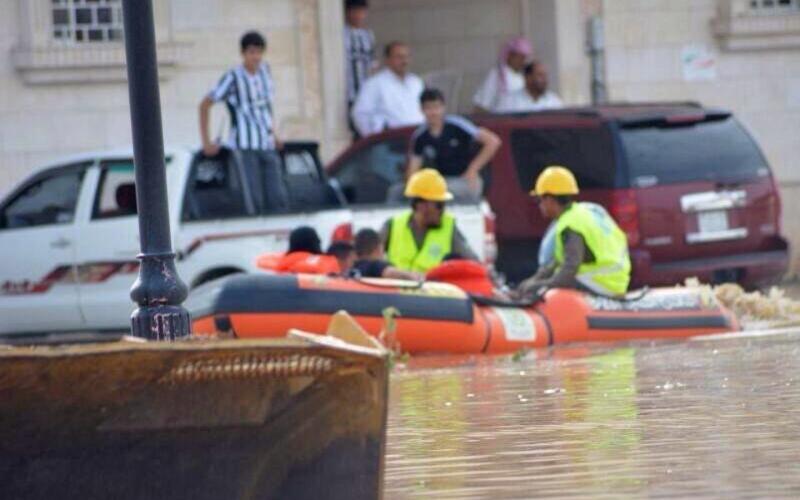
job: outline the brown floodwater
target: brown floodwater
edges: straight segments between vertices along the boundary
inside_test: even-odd
[[[444,499],[575,497],[650,498],[800,498],[800,331],[769,334],[691,340],[678,343],[650,343],[607,346],[579,346],[528,353],[525,357],[415,358],[392,374],[385,495],[389,499],[424,498]]]

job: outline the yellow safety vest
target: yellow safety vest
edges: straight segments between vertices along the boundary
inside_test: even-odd
[[[581,235],[586,245],[595,258],[594,262],[581,264],[576,275],[577,281],[593,292],[603,295],[616,296],[626,293],[630,279],[631,266],[627,243],[627,237],[603,207],[597,204],[574,202],[559,218],[556,223],[556,231],[554,258],[560,266],[564,261],[564,253],[563,232],[568,229]]]
[[[455,218],[447,213],[443,214],[440,227],[427,230],[422,248],[418,249],[412,230],[408,225],[412,215],[412,211],[407,211],[392,218],[389,237],[388,260],[393,266],[403,270],[424,273],[440,264],[443,260],[452,250],[452,244],[455,228]]]

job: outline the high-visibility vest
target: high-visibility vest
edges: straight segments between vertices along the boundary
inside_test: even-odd
[[[412,230],[409,226],[409,222],[412,216],[412,212],[408,211],[392,218],[389,237],[388,260],[394,267],[404,270],[424,273],[440,264],[447,255],[451,253],[455,227],[455,218],[447,212],[443,214],[441,224],[438,228],[428,228],[422,247],[418,249]]]
[[[561,215],[556,222],[556,231],[554,258],[560,266],[564,261],[564,253],[563,232],[568,229],[581,235],[588,249],[595,258],[594,262],[581,264],[578,269],[576,280],[593,292],[602,295],[616,296],[626,293],[630,279],[631,266],[627,243],[627,237],[604,208],[597,204],[573,202]]]
[[[260,256],[257,260],[257,266],[262,269],[268,270],[279,273],[302,274],[338,274],[340,271],[339,263],[335,257],[326,255],[319,255],[306,252],[292,252],[290,253],[279,253],[267,254]]]

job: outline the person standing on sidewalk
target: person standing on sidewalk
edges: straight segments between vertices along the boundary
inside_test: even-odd
[[[367,0],[345,0],[345,21],[344,36],[347,79],[347,94],[348,114],[352,108],[360,90],[377,66],[375,47],[376,43],[373,31],[367,27],[368,5]],[[354,134],[354,138],[358,138],[358,132],[350,118],[350,127]]]
[[[208,129],[210,109],[214,103],[224,101],[231,117],[230,136],[227,145],[237,151],[241,163],[256,206],[260,213],[268,212],[285,212],[288,208],[288,198],[282,172],[281,161],[278,151],[282,146],[275,129],[274,110],[274,85],[269,66],[262,60],[267,47],[264,37],[257,32],[251,31],[243,35],[240,41],[242,63],[226,72],[212,90],[201,100],[199,112],[200,131],[204,154],[211,157],[216,156],[221,146],[211,140]]]

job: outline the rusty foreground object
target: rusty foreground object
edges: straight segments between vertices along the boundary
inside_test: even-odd
[[[55,347],[0,347],[0,498],[27,499],[79,498],[158,499],[379,498],[381,494],[386,425],[388,368],[384,352],[333,338],[295,333],[285,340],[192,342],[170,344],[137,342],[126,339],[114,343]]]

